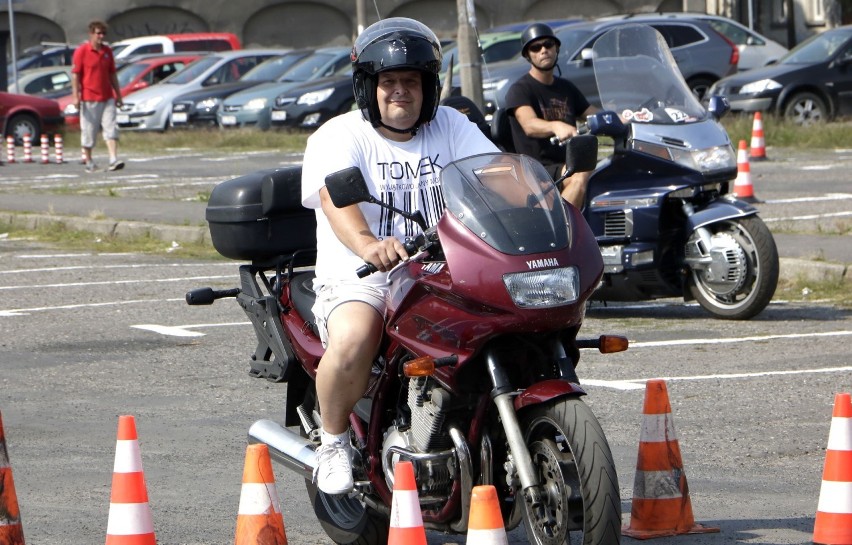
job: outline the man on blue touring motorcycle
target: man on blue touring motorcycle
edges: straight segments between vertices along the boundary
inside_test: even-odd
[[[765,309],[777,286],[779,269],[777,249],[771,234],[753,207],[729,194],[729,183],[737,174],[736,155],[720,119],[729,109],[723,97],[712,97],[706,111],[687,86],[662,36],[650,26],[634,24],[612,30],[596,41],[592,54],[596,79],[604,112],[591,116],[588,122],[591,134],[613,138],[614,154],[600,163],[591,176],[584,214],[597,238],[606,265],[602,285],[592,298],[608,301],[635,301],[677,296],[695,300],[715,317],[729,319],[749,319]]]
[[[593,65],[603,111],[588,117],[588,128],[592,135],[613,138],[613,154],[600,162],[592,174],[582,212],[596,236],[605,264],[604,278],[592,299],[607,301],[638,301],[672,297],[694,300],[716,317],[726,319],[748,319],[763,311],[775,292],[779,271],[778,254],[772,235],[753,207],[728,193],[729,183],[737,174],[736,156],[730,140],[719,119],[729,111],[723,97],[712,97],[706,111],[686,84],[662,36],[652,26],[629,24],[612,30],[600,37],[583,57]]]

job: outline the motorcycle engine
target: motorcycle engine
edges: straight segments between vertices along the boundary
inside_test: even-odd
[[[451,438],[445,431],[443,426],[451,400],[451,395],[428,377],[410,378],[407,402],[411,417],[410,426],[389,428],[382,443],[384,453],[391,447],[419,454],[450,450],[453,446]],[[421,491],[421,502],[429,495],[445,496],[449,491],[455,472],[455,463],[453,458],[448,459],[440,457],[431,460],[420,457],[414,464],[415,476]],[[393,488],[393,466],[385,465],[385,477],[389,487]],[[393,454],[393,462],[406,459],[405,455]]]

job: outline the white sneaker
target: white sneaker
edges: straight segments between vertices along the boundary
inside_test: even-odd
[[[112,161],[111,161],[108,167],[109,172],[110,171],[114,171],[123,169],[125,165],[123,161],[117,159]]]
[[[313,477],[314,481],[322,492],[331,495],[340,495],[350,492],[354,487],[350,453],[351,446],[338,441],[328,444],[321,444],[316,451],[316,466]]]
[[[97,171],[97,166],[91,161],[90,161],[85,164],[85,171],[88,173],[93,173]]]

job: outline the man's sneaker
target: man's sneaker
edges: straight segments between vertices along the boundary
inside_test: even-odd
[[[125,165],[123,161],[117,159],[109,163],[108,170],[110,171],[114,171],[123,169]]]
[[[313,477],[319,489],[323,492],[330,495],[340,495],[350,492],[354,486],[350,454],[351,447],[338,441],[328,444],[321,444],[316,451],[316,466]]]
[[[97,171],[97,166],[91,161],[90,161],[85,164],[85,171],[88,173],[93,173]]]

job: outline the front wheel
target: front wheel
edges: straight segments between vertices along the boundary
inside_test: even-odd
[[[776,289],[779,275],[779,260],[776,246],[771,233],[762,220],[755,215],[743,218],[719,222],[706,227],[712,232],[710,255],[712,263],[704,269],[692,269],[689,285],[689,290],[702,307],[718,318],[729,319],[748,319],[758,314],[768,305]],[[687,246],[694,247],[696,234]]]
[[[829,116],[829,112],[825,102],[821,97],[811,92],[801,92],[796,94],[785,103],[784,112],[785,117],[797,125],[806,126],[818,124],[828,121]]]
[[[610,449],[601,427],[591,410],[579,398],[562,398],[530,409],[522,416],[521,427],[525,431],[525,438],[541,488],[542,505],[535,509],[522,500],[523,518],[528,539],[532,545],[561,545],[569,543],[587,545],[612,545],[620,543],[621,531],[621,502],[616,470]]]

